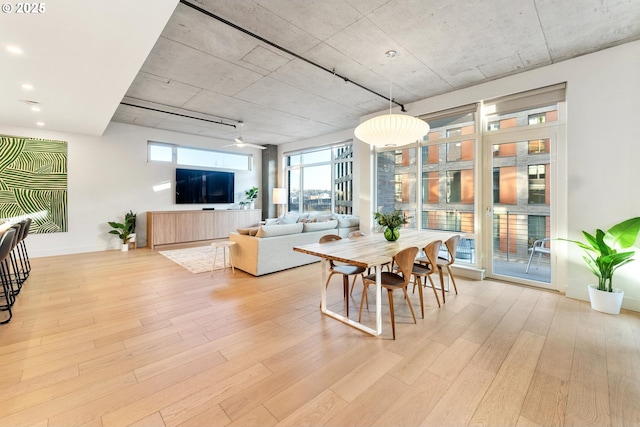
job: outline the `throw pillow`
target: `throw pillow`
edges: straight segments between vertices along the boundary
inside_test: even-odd
[[[299,215],[294,213],[289,213],[285,214],[282,220],[282,224],[294,224],[297,222]]]

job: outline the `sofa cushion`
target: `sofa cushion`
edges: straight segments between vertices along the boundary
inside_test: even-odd
[[[339,218],[337,219],[339,228],[348,228],[352,227],[359,226],[359,218],[357,217],[349,217],[347,218]]]
[[[303,226],[303,232],[308,232],[325,230],[332,229],[336,228],[338,224],[338,220],[330,220],[330,221],[310,223],[306,223],[302,224]]]
[[[294,224],[272,225],[266,226],[268,225],[261,226],[258,230],[255,236],[258,237],[270,237],[301,233],[303,230],[303,223],[295,223]]]
[[[278,222],[277,223],[282,225],[287,224],[294,224],[297,222],[299,215],[296,213],[288,213],[278,218]]]

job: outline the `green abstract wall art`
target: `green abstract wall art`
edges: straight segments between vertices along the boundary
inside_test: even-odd
[[[29,217],[33,219],[29,233],[43,233],[66,232],[68,227],[67,220],[67,142],[61,141],[0,135],[0,221],[16,222]]]

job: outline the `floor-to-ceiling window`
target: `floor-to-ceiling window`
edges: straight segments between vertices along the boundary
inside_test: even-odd
[[[463,237],[458,248],[457,261],[487,268],[489,275],[546,287],[551,281],[552,257],[545,255],[527,273],[526,269],[533,243],[551,236],[553,228],[553,194],[558,192],[554,177],[558,176],[554,152],[564,133],[557,130],[565,124],[563,116],[564,84],[490,100],[483,111],[486,117],[482,117],[479,107],[483,104],[465,106],[421,117],[430,124],[431,130],[421,141],[401,147],[376,150],[376,209],[385,211],[400,209],[414,221],[406,226],[461,232]],[[480,237],[486,237],[488,244]]]
[[[288,192],[289,192],[288,209],[292,212],[305,212],[309,211],[324,212],[331,212],[343,214],[351,214],[353,201],[353,146],[350,142],[332,146],[292,153],[288,153],[285,157],[285,168]]]
[[[472,105],[424,117],[431,126],[430,132],[421,143],[421,228],[461,232],[463,236],[460,241],[457,253],[457,262],[475,263],[475,253],[476,189],[476,157],[477,141],[476,106]]]

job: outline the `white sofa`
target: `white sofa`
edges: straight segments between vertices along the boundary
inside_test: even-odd
[[[335,219],[319,222],[297,222],[264,225],[257,228],[247,229],[240,229],[236,232],[231,232],[228,238],[236,244],[230,247],[234,267],[253,275],[258,276],[319,261],[319,258],[294,251],[292,247],[306,244],[317,243],[322,235],[336,234],[346,238],[350,232],[359,229],[359,219],[355,217],[336,217]]]

